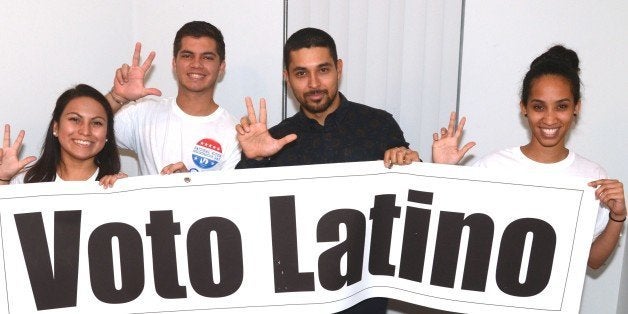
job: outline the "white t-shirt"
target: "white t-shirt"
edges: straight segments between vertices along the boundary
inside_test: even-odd
[[[135,151],[138,155],[140,172],[144,175],[157,174],[167,165],[182,161],[190,171],[205,171],[229,169],[234,169],[241,156],[241,150],[237,140],[235,127],[237,120],[221,106],[209,116],[192,116],[183,112],[176,103],[176,98],[153,99],[147,98],[125,106],[115,115],[115,129],[117,144],[121,147]]]
[[[497,169],[505,171],[515,169],[547,174],[562,174],[590,178],[593,180],[607,178],[607,173],[601,166],[575,153],[570,150],[568,155],[565,159],[555,163],[540,163],[528,158],[524,155],[519,146],[506,149],[485,156],[472,165],[478,167]],[[608,222],[609,209],[601,204],[598,208],[598,212],[595,229],[594,239],[602,233]]]

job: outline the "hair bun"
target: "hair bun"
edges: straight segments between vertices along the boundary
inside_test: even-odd
[[[527,104],[530,95],[533,82],[538,78],[545,75],[555,75],[563,77],[569,82],[574,100],[576,102],[580,101],[581,97],[580,87],[581,83],[580,78],[579,59],[576,52],[561,45],[555,45],[536,58],[532,62],[529,69],[524,78],[521,91],[521,99],[522,103]]]
[[[561,45],[555,45],[547,50],[547,51],[538,57],[531,63],[530,68],[531,69],[535,67],[550,64],[566,66],[574,70],[578,73],[580,72],[579,65],[579,60],[578,56],[576,52]]]

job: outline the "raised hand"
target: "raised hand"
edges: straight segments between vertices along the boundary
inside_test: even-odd
[[[467,143],[460,149],[458,149],[466,120],[465,116],[459,122],[457,130],[456,128],[455,130],[456,112],[451,112],[448,128],[441,128],[440,133],[440,138],[438,133],[433,133],[432,158],[434,163],[447,164],[457,164],[472,147],[476,145],[475,141]]]
[[[125,63],[119,68],[116,71],[114,82],[114,86],[111,92],[112,96],[116,102],[123,103],[136,100],[149,95],[161,96],[161,90],[154,88],[145,88],[145,77],[150,69],[156,53],[151,51],[145,61],[140,66],[141,43],[137,42],[134,51],[131,66]]]
[[[245,101],[247,109],[247,117],[242,117],[240,124],[236,125],[237,137],[243,152],[247,158],[254,159],[258,159],[271,156],[275,154],[287,144],[297,139],[297,134],[290,134],[280,139],[274,139],[268,131],[267,124],[267,117],[266,102],[264,98],[260,99],[259,110],[259,120],[257,119],[251,98],[246,96]]]
[[[32,156],[27,157],[19,161],[19,153],[23,139],[25,135],[24,130],[20,131],[12,146],[11,144],[10,135],[10,125],[6,124],[4,128],[4,134],[3,145],[0,151],[0,184],[8,184],[13,177],[27,165],[36,160],[36,157]]]

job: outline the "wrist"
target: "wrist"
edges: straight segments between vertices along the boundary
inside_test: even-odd
[[[9,184],[11,180],[11,178],[7,179],[0,178],[0,184]]]
[[[131,101],[119,95],[116,95],[112,88],[109,93],[109,94],[113,100],[121,106],[123,106]]]
[[[626,220],[626,214],[622,215],[615,215],[612,211],[610,212],[609,213],[609,218],[610,220],[615,222],[622,223]]]

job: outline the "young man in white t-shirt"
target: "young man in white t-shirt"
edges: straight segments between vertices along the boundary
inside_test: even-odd
[[[113,88],[106,96],[115,113],[115,133],[119,146],[135,151],[138,155],[140,174],[168,174],[176,172],[234,169],[240,159],[241,151],[236,138],[235,126],[238,122],[232,115],[214,101],[214,94],[217,81],[223,75],[225,68],[225,46],[223,37],[219,29],[209,23],[201,21],[193,21],[182,26],[177,33],[174,41],[172,65],[179,89],[176,98],[167,98],[155,99],[147,96],[161,96],[161,92],[154,88],[145,88],[144,83],[145,76],[151,65],[156,53],[151,52],[143,64],[139,64],[141,47],[140,42],[136,44],[131,65],[124,64],[116,70]],[[125,106],[132,101],[136,102]]]

